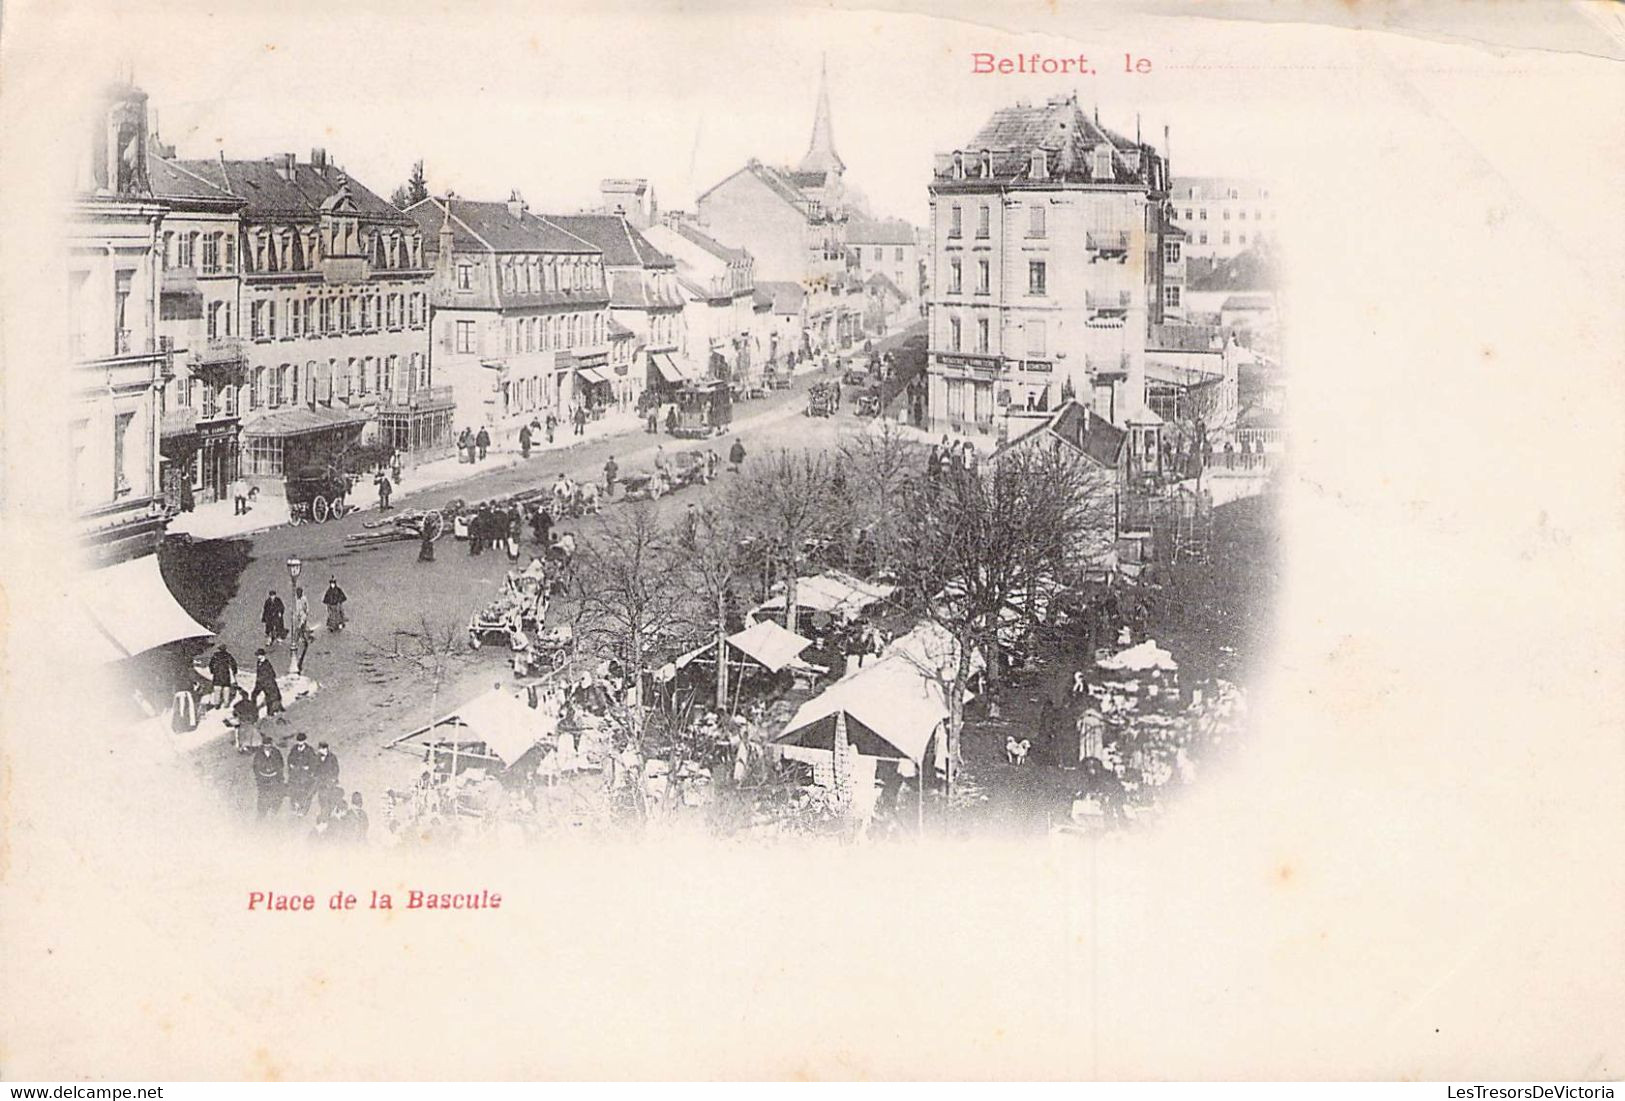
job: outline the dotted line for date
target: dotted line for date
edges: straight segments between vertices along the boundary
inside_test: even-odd
[[[1378,70],[1368,66],[1316,66],[1298,65],[1276,66],[1250,65],[1206,65],[1162,64],[1157,69],[1261,71],[1369,72]],[[1509,70],[1466,68],[1407,68],[1394,71],[1401,73],[1442,73],[1492,75],[1527,75],[1528,70]]]

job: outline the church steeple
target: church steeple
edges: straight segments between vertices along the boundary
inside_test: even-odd
[[[845,168],[844,163],[836,152],[833,143],[827,82],[827,57],[821,65],[820,87],[812,135],[808,150],[797,166],[798,172],[818,172],[842,174]]]

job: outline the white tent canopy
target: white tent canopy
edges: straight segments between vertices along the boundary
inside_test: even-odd
[[[763,620],[727,638],[727,642],[775,674],[791,663],[810,645],[811,641],[785,628],[773,620]]]
[[[78,640],[93,661],[103,664],[121,660],[178,640],[210,636],[214,633],[196,621],[179,605],[163,580],[156,555],[147,555],[89,572],[78,581],[71,614],[76,621]]]
[[[1143,642],[1120,652],[1098,663],[1100,669],[1141,672],[1154,669],[1168,671],[1177,671],[1178,665],[1170,651],[1159,648],[1154,639],[1148,639]]]
[[[799,608],[850,617],[891,595],[896,586],[867,582],[841,571],[832,570],[822,574],[798,579],[796,590],[796,601]],[[786,606],[782,586],[776,586],[778,592],[757,608],[757,612],[781,610]]]
[[[939,682],[926,676],[903,660],[883,660],[837,683],[801,707],[786,728],[774,741],[793,742],[804,729],[841,712],[869,729],[897,750],[898,756],[920,763],[936,729],[948,718],[947,695]]]
[[[468,729],[470,736],[484,742],[493,755],[510,765],[541,740],[554,734],[553,725],[547,713],[532,709],[515,696],[498,688],[493,689],[461,706],[446,722],[455,719]],[[433,728],[444,736],[442,723]]]

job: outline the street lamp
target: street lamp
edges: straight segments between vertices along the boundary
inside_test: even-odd
[[[290,639],[290,675],[299,675],[301,671],[300,648],[304,631],[308,626],[299,620],[297,610],[297,581],[302,568],[302,561],[296,556],[290,556],[286,561],[286,566],[290,579],[290,606],[295,609],[295,630]]]

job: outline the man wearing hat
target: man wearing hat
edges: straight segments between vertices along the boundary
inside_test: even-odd
[[[312,768],[313,787],[317,803],[318,817],[330,815],[336,804],[343,802],[344,794],[339,787],[339,762],[326,741],[320,741],[317,747]]]
[[[267,717],[280,713],[283,707],[275,670],[265,650],[261,647],[256,654],[255,682],[252,697],[257,704],[262,693],[265,699],[265,712]]]
[[[282,755],[269,739],[265,739],[252,759],[252,771],[255,779],[257,796],[257,818],[263,819],[274,813],[280,805],[284,792],[284,764]]]
[[[208,665],[211,677],[213,690],[213,702],[216,707],[223,707],[229,702],[238,670],[237,662],[225,645],[221,644],[210,658]]]
[[[295,742],[287,754],[287,786],[291,810],[295,815],[303,816],[308,812],[316,779],[317,754],[308,743],[306,733],[296,733]]]

